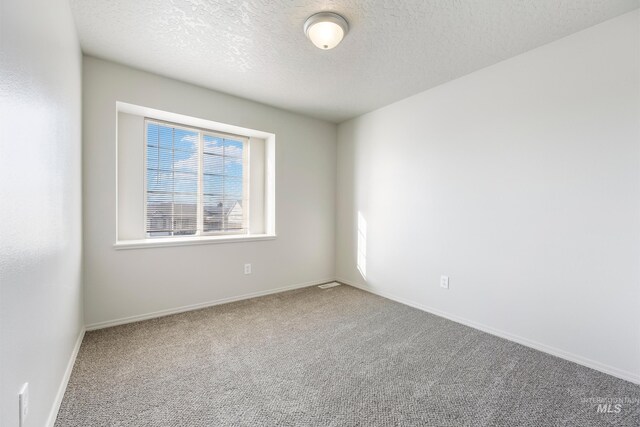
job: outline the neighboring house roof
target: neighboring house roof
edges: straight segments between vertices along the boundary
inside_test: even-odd
[[[175,211],[186,212],[191,211],[196,212],[197,205],[193,204],[173,204],[170,202],[162,202],[160,203],[150,203],[147,208],[147,212],[150,214],[165,214],[171,211],[172,204]],[[226,200],[220,203],[216,206],[205,206],[205,210],[206,214],[211,215],[221,214],[228,215],[238,206],[238,207],[242,208],[242,200]]]
[[[239,200],[226,200],[220,203],[216,206],[211,207],[205,206],[205,214],[210,215],[221,215],[228,216],[237,206],[242,207],[242,202]]]

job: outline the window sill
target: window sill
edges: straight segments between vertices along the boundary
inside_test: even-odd
[[[272,240],[276,239],[276,235],[272,234],[255,234],[251,235],[221,236],[180,237],[164,238],[155,238],[136,240],[126,240],[118,241],[113,245],[116,250],[138,249],[147,248],[183,246],[228,243],[248,242],[257,241]]]

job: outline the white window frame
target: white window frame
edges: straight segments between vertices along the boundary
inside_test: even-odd
[[[235,235],[174,236],[169,237],[145,238],[141,235],[146,233],[146,223],[142,224],[140,230],[141,237],[129,237],[121,235],[120,200],[119,183],[120,179],[119,152],[119,130],[114,141],[114,157],[116,173],[114,185],[116,190],[114,204],[115,225],[113,249],[118,250],[132,250],[184,246],[219,244],[231,244],[272,240],[277,239],[276,216],[276,134],[268,131],[254,129],[216,121],[205,118],[207,113],[203,112],[201,117],[176,113],[145,106],[133,104],[121,101],[116,101],[115,109],[116,113],[115,121],[116,129],[120,129],[117,116],[121,113],[140,117],[144,129],[140,129],[140,137],[144,138],[141,153],[141,163],[146,168],[146,128],[144,124],[144,118],[175,124],[189,128],[198,128],[223,134],[244,136],[264,142],[264,154],[263,183],[264,198],[262,207],[258,207],[263,219],[257,231],[249,227],[249,234]],[[143,170],[139,186],[142,198],[146,197],[146,171]],[[146,209],[146,201],[143,201],[142,209]],[[144,218],[145,214],[141,209],[140,214]],[[254,176],[253,181],[258,177]],[[130,211],[126,211],[128,216]]]
[[[196,239],[206,236],[231,236],[235,237],[246,236],[251,236],[250,229],[250,220],[249,209],[251,196],[250,191],[250,136],[222,132],[212,129],[197,127],[148,117],[144,117],[143,158],[143,227],[145,238],[149,240],[164,239],[177,239],[181,240]],[[148,146],[147,133],[149,122],[164,126],[198,133],[197,151],[198,159],[198,183],[196,212],[197,216],[196,234],[187,236],[150,236],[147,229],[147,197],[148,193],[147,180],[147,150]],[[204,194],[203,175],[204,148],[203,137],[205,135],[242,142],[243,148],[243,157],[242,161],[243,167],[243,222],[242,233],[234,230],[210,231],[204,231]]]

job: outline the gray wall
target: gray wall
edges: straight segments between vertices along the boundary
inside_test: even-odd
[[[51,414],[55,415],[57,399],[62,397],[60,387],[82,326],[81,256],[81,54],[70,9],[67,0],[3,1],[0,16],[1,39],[0,68],[1,106],[0,175],[0,349],[0,426],[18,426],[18,393],[23,383],[30,383],[29,413],[24,426],[45,426]]]
[[[338,136],[337,276],[342,279],[451,318],[628,379],[640,381],[640,89],[640,12],[636,11],[339,125]],[[359,211],[367,220],[367,280],[356,270],[356,220]],[[440,275],[450,276],[450,290],[439,288]]]
[[[90,57],[84,57],[83,95],[84,117],[83,141],[85,309],[86,321],[89,326],[139,316],[291,286],[327,281],[334,279],[336,148],[336,125],[227,95]],[[132,104],[276,134],[276,240],[121,250],[114,249],[116,229],[116,100]],[[252,275],[243,275],[243,263],[253,263]]]

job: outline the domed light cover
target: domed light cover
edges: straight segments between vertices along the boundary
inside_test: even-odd
[[[342,40],[348,31],[348,23],[343,17],[337,14],[329,12],[322,12],[313,15],[307,19],[304,25],[304,31],[306,35],[316,47],[325,50],[331,49],[337,46]]]

